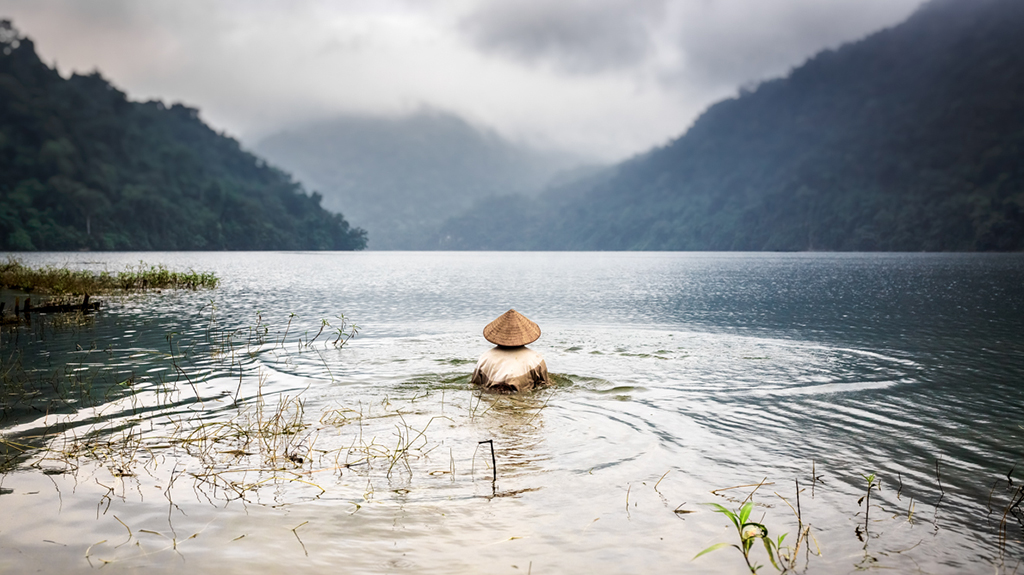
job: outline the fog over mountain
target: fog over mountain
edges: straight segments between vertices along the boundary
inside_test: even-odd
[[[100,70],[132,99],[179,102],[200,110],[203,121],[251,146],[272,133],[340,115],[396,116],[412,114],[423,107],[447,111],[512,140],[618,161],[666,141],[684,131],[707,105],[735,93],[739,85],[777,76],[821,49],[841,44],[904,19],[922,0],[464,0],[444,2],[413,0],[0,0],[0,17],[12,18],[40,47],[42,59],[65,75]]]
[[[257,143],[255,151],[290,172],[310,188],[322,194],[325,208],[343,212],[352,223],[369,231],[371,249],[423,249],[425,240],[435,234],[438,226],[452,215],[463,211],[482,198],[516,193],[530,195],[541,191],[558,173],[586,162],[580,157],[556,152],[539,150],[504,139],[492,131],[477,127],[452,114],[427,109],[411,115],[394,117],[344,116],[274,134]]]

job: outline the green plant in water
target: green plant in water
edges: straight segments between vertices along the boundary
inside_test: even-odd
[[[357,334],[359,330],[358,326],[353,324],[349,325],[346,317],[342,314],[336,318],[340,321],[340,326],[335,326],[335,330],[336,338],[331,342],[334,346],[339,348],[344,346],[347,342]]]
[[[872,489],[880,489],[880,483],[876,478],[875,474],[861,475],[867,483],[867,493],[858,500],[858,506],[866,502],[865,509],[865,516],[863,529],[858,525],[855,532],[859,539],[863,541],[868,537],[868,528],[870,505],[870,498]]]
[[[117,292],[137,292],[152,289],[186,289],[215,288],[219,281],[215,274],[192,271],[184,272],[172,271],[161,265],[147,265],[141,261],[138,266],[127,266],[125,270],[114,274],[105,271],[99,273],[83,270],[73,270],[65,267],[47,266],[36,268],[31,267],[10,256],[6,262],[0,263],[0,287],[10,288],[28,292],[36,292],[59,295],[105,294]]]
[[[196,290],[200,288],[215,288],[219,281],[215,274],[197,272],[193,270],[186,272],[169,271],[164,265],[147,265],[141,261],[137,267],[127,266],[125,270],[117,274],[117,281],[121,289],[128,292],[150,289],[185,289]]]
[[[709,503],[716,511],[728,517],[735,527],[740,540],[740,545],[724,542],[718,543],[703,550],[694,557],[694,559],[711,552],[726,547],[734,547],[741,552],[751,573],[755,573],[763,566],[751,561],[751,551],[757,541],[761,541],[773,566],[781,572],[787,570],[779,553],[780,547],[787,534],[783,534],[776,540],[770,539],[767,527],[760,523],[751,521],[749,519],[754,506],[753,502],[748,501],[742,505],[738,511],[734,512],[718,504]]]

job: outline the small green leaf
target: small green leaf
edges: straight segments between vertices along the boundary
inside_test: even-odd
[[[746,523],[750,515],[753,508],[753,502],[748,502],[741,507],[739,515],[739,519],[740,523]]]
[[[777,570],[781,571],[781,569],[776,561],[775,555],[773,551],[772,546],[770,539],[764,538],[766,539],[762,539],[768,556],[772,564]]]
[[[715,512],[720,512],[728,515],[732,515],[732,512],[721,505],[716,503],[706,503],[704,504],[715,508]]]
[[[703,555],[722,548],[730,546],[735,546],[725,542],[721,542],[711,546],[705,549],[693,557],[692,561]]]
[[[707,503],[706,505],[712,506],[716,512],[724,513],[738,529],[740,526],[738,519],[734,513],[722,506],[718,504],[714,503]]]

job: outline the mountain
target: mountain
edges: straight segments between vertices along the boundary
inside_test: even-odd
[[[0,21],[0,246],[2,250],[173,250],[362,249],[366,243],[366,233],[321,207],[319,194],[308,195],[290,176],[240,148],[237,141],[214,132],[199,119],[197,110],[178,104],[167,107],[159,101],[133,102],[97,73],[64,78],[39,60],[31,40],[20,37],[9,21]]]
[[[554,189],[537,199],[510,197],[486,201],[445,223],[436,242],[453,249],[752,250],[1024,251],[1024,32],[1024,3],[1019,0],[932,0],[903,23],[837,49],[819,53],[785,77],[770,81],[710,107],[682,137],[582,181]],[[489,223],[496,212],[511,222],[528,222],[529,229],[500,240]]]
[[[324,207],[344,207],[350,219],[369,230],[373,249],[422,249],[446,219],[469,208],[479,199],[506,194],[534,194],[561,171],[579,164],[581,159],[565,154],[545,152],[508,141],[491,131],[477,127],[454,115],[438,111],[427,110],[399,117],[343,116],[272,135],[255,145],[256,151],[292,172],[307,185],[324,193]]]

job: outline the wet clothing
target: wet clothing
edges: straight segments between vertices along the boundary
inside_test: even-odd
[[[538,385],[550,384],[546,363],[540,354],[524,346],[512,347],[498,346],[487,351],[481,355],[472,376],[472,383],[480,385],[487,389],[509,393],[528,391]]]

